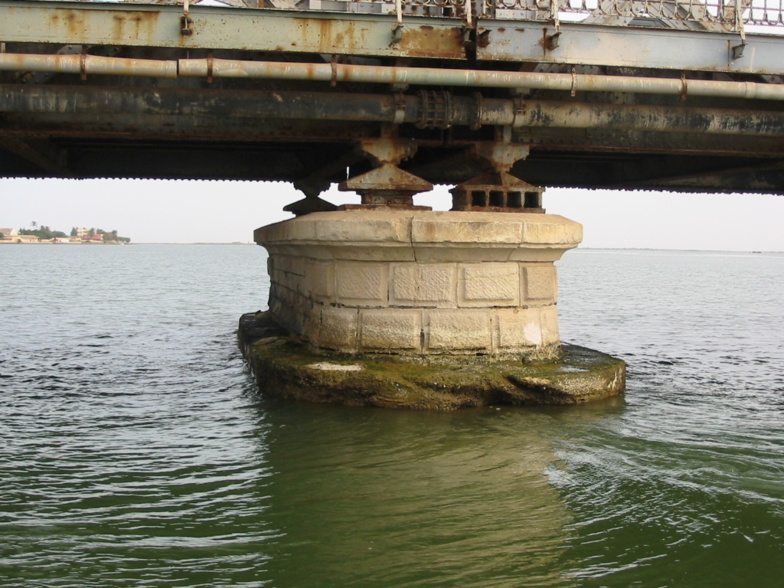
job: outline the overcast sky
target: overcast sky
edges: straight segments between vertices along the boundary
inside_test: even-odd
[[[26,180],[0,179],[0,227],[29,228],[33,221],[67,233],[74,227],[114,229],[136,243],[251,242],[253,228],[292,217],[281,208],[303,196],[290,186],[282,183],[100,180]],[[647,192],[619,192],[549,189],[544,193],[544,205],[548,213],[564,215],[585,225],[583,247],[606,248],[641,248],[749,251],[784,251],[784,197],[757,195],[689,195]],[[451,205],[447,188],[441,187],[431,194],[415,196],[416,203],[444,210]],[[325,197],[335,203],[359,202],[356,195],[338,192],[334,187]]]

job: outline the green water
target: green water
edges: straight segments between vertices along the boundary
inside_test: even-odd
[[[239,314],[265,307],[264,252],[256,247],[148,246],[82,248],[0,246],[0,281],[17,286],[3,293],[0,314],[0,587],[209,586],[588,586],[781,586],[784,575],[784,304],[784,256],[639,252],[572,251],[559,266],[561,329],[564,339],[621,356],[629,363],[629,389],[623,400],[570,408],[485,409],[451,413],[408,412],[300,404],[260,398],[235,346],[234,330]]]

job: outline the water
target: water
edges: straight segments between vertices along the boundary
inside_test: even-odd
[[[626,399],[572,408],[486,409],[444,414],[306,405],[260,398],[236,348],[234,331],[239,314],[266,306],[265,252],[256,246],[121,246],[0,246],[0,587],[326,586],[782,586],[784,564],[784,255],[631,251],[574,251],[559,263],[562,338],[622,356],[630,365]]]

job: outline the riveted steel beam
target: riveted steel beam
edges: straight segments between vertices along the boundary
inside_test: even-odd
[[[0,40],[7,43],[44,43],[199,49],[216,49],[350,55],[397,56],[458,59],[465,58],[461,20],[421,17],[406,23],[396,34],[393,30],[396,19],[379,15],[321,13],[317,12],[268,10],[190,6],[188,34],[183,34],[181,19],[183,15],[182,6],[117,4],[80,2],[1,0],[0,5]]]
[[[561,24],[557,48],[546,41],[556,31],[551,25],[483,20],[476,31],[482,42],[477,48],[477,59],[492,61],[534,62],[569,65],[622,67],[669,70],[782,75],[784,71],[784,60],[780,57],[784,51],[784,35],[748,34],[742,58],[733,59],[733,48],[739,43],[738,34],[664,29],[642,29],[635,27],[614,27],[580,24]]]
[[[557,46],[547,41],[555,31],[551,25],[523,20],[482,19],[477,22],[476,42],[466,42],[466,27],[460,19],[425,17],[407,18],[399,28],[393,15],[250,9],[192,6],[189,11],[188,34],[183,34],[181,6],[21,0],[0,0],[0,40],[7,43],[41,43],[251,51],[467,60],[472,57],[466,46],[475,46],[475,57],[481,61],[504,61],[591,66],[653,68],[665,70],[784,75],[784,35],[747,34],[742,57],[735,58],[733,49],[739,43],[736,33],[603,26],[561,22]]]

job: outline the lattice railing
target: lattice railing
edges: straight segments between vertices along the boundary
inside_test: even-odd
[[[483,11],[488,16],[496,16],[499,11],[519,11],[529,14],[531,19],[552,19],[557,11],[561,20],[587,20],[600,21],[608,19],[622,19],[626,18],[671,20],[721,24],[730,29],[738,24],[784,26],[784,0],[484,0]],[[646,26],[641,19],[638,25]]]
[[[784,0],[398,0],[261,0],[266,7],[283,8],[282,4],[296,4],[296,9],[373,13],[471,18],[497,18],[542,21],[564,21],[627,26],[667,26],[672,23],[701,23],[703,29],[722,30],[739,30],[743,25],[784,26]],[[254,0],[234,0],[248,4]]]
[[[784,0],[188,0],[190,5],[219,3],[240,7],[330,11],[348,13],[393,14],[404,16],[456,17],[470,21],[475,18],[524,20],[550,22],[579,22],[620,26],[680,28],[697,28],[705,30],[739,31],[746,25],[784,27]],[[133,3],[183,4],[184,0],[123,0]]]

